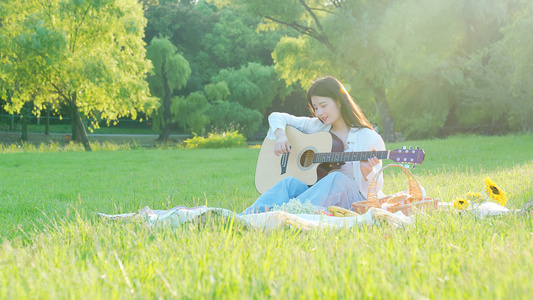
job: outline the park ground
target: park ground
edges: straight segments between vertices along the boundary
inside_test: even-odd
[[[414,224],[400,228],[377,226],[331,231],[326,230],[303,232],[290,228],[274,231],[252,229],[214,217],[202,224],[175,228],[146,226],[143,222],[115,222],[99,219],[93,212],[112,214],[134,212],[145,206],[155,209],[167,209],[177,205],[195,206],[200,204],[240,211],[252,203],[257,196],[253,181],[258,148],[188,150],[175,148],[140,148],[135,150],[83,152],[22,152],[0,154],[0,188],[2,221],[0,225],[0,299],[59,298],[272,298],[385,298],[446,299],[453,298],[522,299],[533,292],[531,281],[533,266],[533,224],[531,215],[512,215],[484,218],[455,210],[416,215]],[[460,136],[439,140],[412,141],[409,145],[421,147],[426,153],[426,160],[413,172],[429,196],[451,202],[469,192],[484,192],[483,178],[489,177],[507,194],[507,208],[518,209],[533,198],[533,135],[510,135],[506,136]],[[390,170],[385,176],[385,193],[391,193],[407,188],[404,174]],[[389,151],[404,145],[388,144]]]

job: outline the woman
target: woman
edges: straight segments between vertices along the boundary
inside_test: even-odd
[[[305,133],[315,133],[321,131],[328,131],[335,135],[343,142],[345,151],[363,151],[386,150],[382,138],[374,131],[372,126],[363,114],[359,106],[346,91],[344,87],[336,78],[328,76],[315,81],[307,93],[307,99],[311,110],[315,116],[314,118],[302,117],[297,117],[284,113],[272,113],[268,119],[270,127],[267,137],[275,140],[274,153],[279,156],[284,153],[290,152],[290,143],[285,133],[285,126],[290,125]],[[297,198],[303,203],[309,200],[314,206],[327,207],[333,205],[351,209],[351,203],[364,200],[368,192],[368,185],[381,167],[381,163],[375,156],[367,161],[355,162],[346,162],[340,169],[334,170],[311,187],[293,177],[284,178],[258,198],[254,204],[243,212],[245,214],[269,211],[275,205],[280,206],[293,198]],[[381,177],[377,179],[378,196],[382,195],[383,181]]]

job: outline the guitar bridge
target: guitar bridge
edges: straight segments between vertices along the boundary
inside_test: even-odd
[[[284,153],[281,158],[280,164],[281,166],[281,175],[285,174],[286,172],[288,159],[289,157],[289,153]]]

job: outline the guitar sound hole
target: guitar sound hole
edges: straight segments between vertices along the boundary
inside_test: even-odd
[[[314,152],[311,150],[307,150],[301,155],[300,160],[300,165],[304,168],[306,168],[312,165],[313,163],[314,156]]]

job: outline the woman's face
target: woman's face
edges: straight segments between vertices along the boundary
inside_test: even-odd
[[[332,125],[338,121],[342,119],[340,108],[340,104],[337,104],[332,98],[319,96],[311,96],[311,100],[316,116],[326,125]]]

